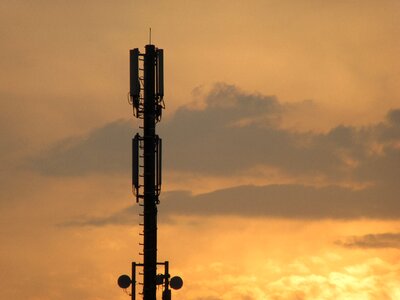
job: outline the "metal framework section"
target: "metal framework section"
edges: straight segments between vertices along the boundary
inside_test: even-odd
[[[171,300],[171,288],[176,289],[176,286],[174,286],[174,282],[172,282],[172,286],[170,283],[171,277],[169,273],[169,261],[159,262],[156,264],[158,265],[164,266],[164,272],[156,274],[156,281],[155,283],[157,287],[163,287],[162,294],[162,300]],[[132,278],[130,282],[131,289],[130,294],[132,300],[136,300],[137,291],[136,290],[136,283],[137,285],[136,278],[138,273],[142,273],[137,269],[144,268],[144,264],[132,262]],[[139,293],[139,295],[143,295],[143,293]],[[176,277],[173,277],[173,281]]]

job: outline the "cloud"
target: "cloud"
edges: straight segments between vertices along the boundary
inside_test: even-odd
[[[397,142],[400,138],[399,110],[391,110],[384,122],[366,127],[359,127],[340,125],[325,133],[301,132],[281,127],[280,121],[292,108],[288,105],[280,103],[275,97],[243,92],[233,85],[217,84],[204,96],[205,105],[203,109],[196,109],[185,107],[178,109],[171,119],[161,124],[159,128],[160,136],[164,138],[164,165],[167,170],[177,170],[210,175],[239,174],[260,165],[277,168],[289,175],[318,175],[333,179],[351,179],[363,181],[387,181],[399,175],[400,169],[392,167],[400,162],[400,149]],[[99,172],[127,172],[130,167],[130,138],[136,130],[132,129],[129,121],[119,120],[92,131],[85,137],[74,137],[60,141],[58,144],[46,150],[33,160],[32,166],[40,172],[49,175],[71,175],[75,176]]]
[[[198,278],[195,284],[196,290],[200,295],[215,294],[221,299],[261,299],[272,300],[283,299],[287,300],[330,299],[397,299],[400,267],[398,263],[383,260],[378,258],[360,259],[358,263],[343,263],[331,260],[323,256],[316,260],[306,255],[291,262],[279,262],[274,265],[268,263],[267,259],[258,261],[255,265],[241,265],[240,259],[233,268],[226,263],[221,265],[221,270],[213,270],[211,265],[207,265],[207,276],[196,274]],[[310,260],[315,261],[311,265]],[[199,300],[204,298],[198,297]],[[213,280],[209,280],[210,276]]]
[[[128,172],[130,169],[130,157],[131,137],[133,131],[129,122],[125,120],[118,120],[101,127],[94,130],[87,136],[74,137],[62,140],[60,142],[49,149],[44,151],[31,161],[31,167],[43,174],[51,176],[80,176],[95,173],[103,173]]]
[[[201,108],[181,107],[171,118],[160,125],[160,135],[164,138],[164,169],[175,171],[185,171],[194,174],[228,176],[243,173],[258,166],[267,166],[277,168],[287,175],[304,176],[321,176],[332,184],[321,188],[294,184],[255,186],[239,186],[194,196],[188,192],[163,193],[163,212],[167,215],[179,214],[208,215],[231,215],[311,219],[333,218],[337,219],[368,218],[395,219],[399,217],[400,206],[395,196],[399,191],[397,180],[400,176],[400,168],[394,167],[400,164],[400,110],[390,110],[383,122],[363,127],[340,125],[324,133],[302,132],[280,127],[280,120],[291,107],[278,101],[275,97],[243,92],[233,85],[217,84],[203,97],[205,105]],[[80,176],[99,173],[103,174],[128,173],[130,169],[130,138],[135,131],[128,120],[118,120],[89,132],[87,136],[71,137],[44,151],[31,161],[31,167],[43,174],[51,176]],[[127,218],[127,212],[119,212],[115,215],[98,219],[83,220],[81,225],[90,224],[95,225],[116,224]],[[367,189],[357,190],[336,186],[335,182],[348,180],[369,184]]]
[[[279,103],[276,98],[243,92],[233,85],[217,84],[205,97],[205,109],[195,110],[185,107],[178,110],[172,119],[159,129],[167,137],[165,141],[165,163],[167,167],[205,174],[225,174],[239,173],[258,165],[262,165],[279,168],[288,174],[299,175],[318,174],[333,179],[343,178],[361,180],[380,180],[391,176],[385,176],[391,172],[398,173],[393,166],[398,161],[400,150],[393,143],[400,139],[399,119],[400,110],[391,110],[382,123],[361,127],[339,125],[325,133],[303,132],[281,127],[280,124],[286,113],[291,113],[292,105]],[[370,150],[377,145],[382,148],[379,153]],[[303,105],[309,106],[308,102]],[[380,173],[376,173],[381,168]]]
[[[299,185],[270,185],[268,186],[240,186],[192,196],[189,192],[179,191],[163,193],[159,207],[162,212],[159,216],[160,222],[171,222],[174,216],[235,216],[247,218],[282,218],[311,220],[332,219],[343,220],[367,218],[376,219],[400,219],[400,205],[395,195],[383,196],[383,192],[378,188],[370,188],[358,191],[336,186],[318,188]],[[62,224],[66,226],[95,226],[131,224],[134,220],[133,216],[137,215],[136,207],[131,206],[106,216],[96,217],[89,216]]]
[[[277,168],[290,175],[319,175],[332,179],[351,179],[365,181],[385,179],[399,172],[393,166],[399,159],[400,149],[389,143],[400,139],[396,115],[400,110],[391,110],[385,121],[378,124],[362,127],[339,125],[325,133],[301,132],[280,126],[281,121],[292,108],[288,105],[280,103],[273,97],[246,93],[230,85],[219,84],[206,96],[204,109],[196,110],[186,107],[180,108],[171,120],[160,128],[164,136],[168,137],[165,142],[166,167],[204,174],[236,174],[260,165]],[[377,145],[383,149],[380,153],[374,153],[371,149]]]
[[[187,192],[167,193],[163,196],[166,204],[162,211],[167,215],[179,214],[210,215],[230,215],[314,219],[331,218],[335,219],[370,218],[394,219],[399,217],[400,207],[394,195],[398,194],[397,180],[400,176],[400,169],[395,167],[400,164],[400,116],[400,110],[391,110],[383,122],[367,127],[338,126],[325,133],[297,132],[279,127],[279,121],[287,108],[272,97],[246,93],[231,85],[217,84],[205,97],[206,106],[202,109],[181,108],[160,130],[160,135],[166,137],[164,143],[164,164],[166,170],[178,170],[207,175],[239,174],[253,167],[263,165],[276,167],[286,173],[300,176],[316,174],[332,180],[353,180],[375,184],[368,188],[357,191],[332,185],[320,188],[291,184],[260,186],[239,186],[194,196]],[[128,174],[130,167],[130,139],[134,132],[129,121],[119,120],[94,130],[84,137],[74,137],[63,140],[34,159],[30,165],[43,174],[53,176],[79,176],[98,173],[110,174],[123,172]],[[99,225],[125,223],[129,212],[120,212],[106,218],[83,220],[83,224]]]
[[[379,234],[369,234],[361,236],[355,236],[349,237],[344,240],[335,242],[339,245],[348,248],[400,248],[400,233],[381,233]]]

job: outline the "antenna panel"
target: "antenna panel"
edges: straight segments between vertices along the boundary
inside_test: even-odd
[[[157,88],[157,92],[156,90],[157,95],[163,98],[164,94],[164,67],[163,60],[164,62],[163,55],[163,49],[158,49],[157,52],[157,71],[156,69],[157,76],[156,80],[157,84],[156,83]]]
[[[156,190],[157,194],[159,195],[161,191],[162,177],[162,139],[157,136],[156,139],[156,149],[155,166],[156,170],[155,168],[156,178],[155,176]]]
[[[133,105],[137,108],[139,100],[140,95],[140,91],[139,70],[139,52],[138,48],[134,48],[136,49],[130,50],[130,95],[132,98]]]
[[[137,194],[138,196],[139,184],[139,138],[140,140],[139,134],[136,134],[134,138],[132,140],[132,188],[134,188],[136,196]]]

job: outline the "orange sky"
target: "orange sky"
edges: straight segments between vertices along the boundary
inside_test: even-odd
[[[158,129],[165,145],[163,191],[159,208],[159,260],[171,260],[171,273],[183,276],[184,288],[173,294],[174,299],[203,300],[273,300],[346,299],[367,300],[400,299],[400,209],[398,184],[400,157],[400,62],[400,3],[394,1],[151,1],[16,1],[0,2],[0,96],[1,163],[0,182],[0,246],[0,299],[58,300],[69,299],[129,299],[115,284],[119,274],[128,272],[131,260],[139,260],[138,211],[130,192],[129,157],[130,138],[138,129],[126,99],[128,88],[128,49],[145,46],[148,41],[148,28],[152,26],[152,41],[165,51],[166,110]]]

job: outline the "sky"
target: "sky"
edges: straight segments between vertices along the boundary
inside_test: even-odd
[[[184,288],[173,292],[173,299],[202,300],[292,300],[327,299],[384,300],[400,299],[400,92],[398,85],[400,78],[400,2],[394,0],[372,1],[287,1],[124,1],[2,0],[0,4],[0,131],[2,139],[0,146],[0,299],[58,300],[71,299],[97,300],[130,298],[115,284],[119,274],[129,273],[131,261],[140,261],[139,209],[131,192],[130,180],[130,143],[139,126],[127,101],[129,85],[129,49],[138,48],[143,51],[152,28],[152,43],[165,51],[165,111],[157,129],[163,140],[163,184],[159,207],[159,261],[169,260],[171,274],[183,277]]]

